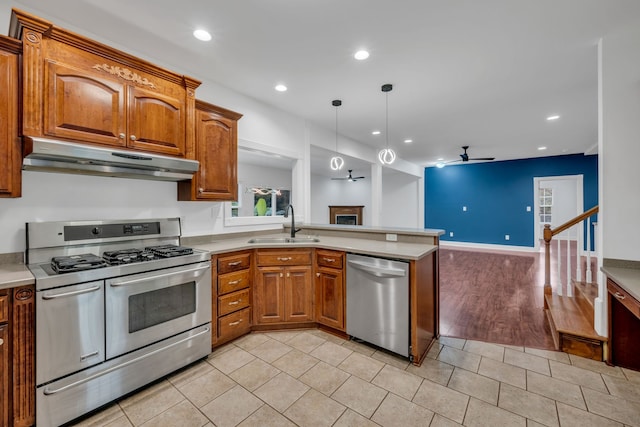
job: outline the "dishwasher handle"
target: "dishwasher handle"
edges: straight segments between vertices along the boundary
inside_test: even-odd
[[[400,269],[391,267],[383,267],[368,263],[360,261],[352,260],[348,260],[348,265],[356,269],[360,270],[378,277],[404,277],[408,274],[404,269]]]

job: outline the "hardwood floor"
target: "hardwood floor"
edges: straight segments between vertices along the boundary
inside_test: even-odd
[[[525,253],[476,251],[440,248],[440,335],[497,343],[546,349],[554,349],[550,330],[543,309],[544,253]]]

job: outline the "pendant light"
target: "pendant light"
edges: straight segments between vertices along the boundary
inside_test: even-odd
[[[386,148],[379,151],[378,156],[379,161],[384,165],[389,165],[393,163],[396,159],[396,154],[394,150],[389,147],[389,137],[388,114],[388,94],[393,88],[392,84],[384,84],[381,88],[382,92],[386,93]]]
[[[342,105],[342,100],[333,100],[332,103],[333,106],[336,107],[335,130],[335,136],[336,140],[335,145],[335,156],[331,158],[330,162],[330,166],[332,170],[340,170],[344,166],[344,162],[343,158],[338,155],[338,107]]]

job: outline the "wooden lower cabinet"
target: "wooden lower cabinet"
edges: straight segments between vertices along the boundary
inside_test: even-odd
[[[241,251],[212,256],[212,307],[213,321],[212,346],[220,345],[247,333],[251,332],[251,303],[252,281],[252,269],[253,251]]]
[[[256,253],[257,264],[253,292],[254,320],[256,324],[295,323],[310,322],[314,320],[313,305],[314,297],[312,275],[312,251],[308,249],[294,249],[290,250],[279,249],[277,250],[261,250]]]
[[[279,267],[274,266],[257,267],[254,291],[254,311],[256,324],[295,322],[308,322],[313,320],[312,267],[308,266]]]
[[[5,426],[9,425],[9,397],[10,393],[9,382],[9,377],[10,367],[9,362],[10,358],[9,345],[9,339],[8,326],[0,324],[0,425]]]
[[[640,370],[640,301],[637,300],[627,292],[618,284],[611,279],[607,279],[607,286],[609,294],[609,347],[608,362],[611,364],[635,370]]]
[[[23,427],[32,426],[35,422],[35,293],[33,285],[9,289],[0,290],[0,426]]]
[[[343,264],[344,262],[344,252],[322,250],[318,249],[316,253],[315,294],[315,318],[317,323],[345,332],[345,285]]]

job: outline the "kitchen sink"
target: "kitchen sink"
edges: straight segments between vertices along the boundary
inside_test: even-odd
[[[319,242],[320,239],[313,237],[264,237],[258,238],[253,238],[248,241],[248,243],[259,244],[267,244],[274,243],[272,244],[293,243],[312,243]]]

